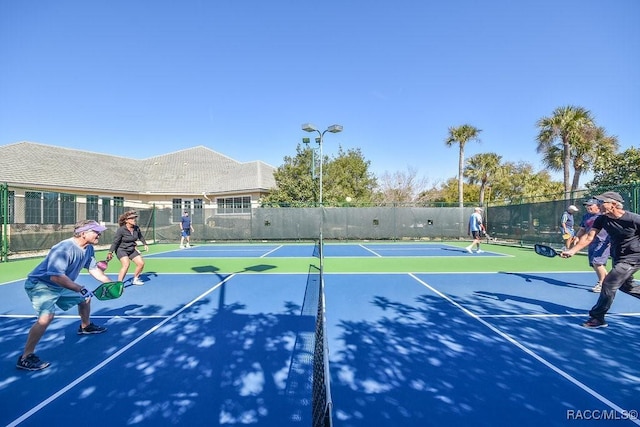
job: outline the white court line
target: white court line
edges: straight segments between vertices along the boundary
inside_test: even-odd
[[[373,254],[378,257],[382,257],[383,256],[374,251],[368,248],[362,244],[357,245],[369,252]]]
[[[568,373],[564,371],[530,349],[506,333],[500,330],[446,295],[442,293],[420,279],[412,273],[409,273],[409,276],[466,314],[479,322],[527,354],[589,394],[620,414],[626,414],[630,413],[575,378]],[[640,426],[640,419],[629,419],[635,424]]]
[[[102,319],[162,319],[170,317],[169,315],[91,315],[91,318]],[[0,314],[0,318],[19,319],[27,318],[28,319],[38,319],[36,314],[29,315],[21,314]],[[55,317],[57,319],[61,318],[66,319],[80,319],[80,315],[60,315],[56,314]]]
[[[270,251],[269,251],[264,254],[259,257],[262,258],[263,258],[276,251],[282,248],[285,245],[280,245],[278,246]]]
[[[15,427],[45,407],[95,373],[141,341],[148,336],[189,308],[197,302],[215,290],[237,274],[232,274],[208,290],[191,301],[156,325],[128,344],[70,383],[13,421],[6,426],[9,427]]]
[[[578,317],[585,317],[586,313],[584,314],[551,314],[547,313],[545,314],[494,314],[496,315],[489,314],[485,314],[477,315],[478,318],[543,318]],[[613,313],[609,312],[606,316],[616,316],[639,317],[640,313]]]

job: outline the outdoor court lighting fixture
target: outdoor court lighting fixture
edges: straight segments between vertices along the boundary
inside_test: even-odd
[[[315,126],[310,123],[302,124],[302,130],[309,132],[316,132],[320,137],[315,139],[319,146],[320,163],[319,178],[319,205],[322,206],[323,204],[323,137],[326,132],[334,133],[338,133],[343,130],[343,126],[336,124],[329,126],[326,130],[322,131],[318,130]]]

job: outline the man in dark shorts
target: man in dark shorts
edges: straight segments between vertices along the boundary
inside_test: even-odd
[[[600,230],[606,230],[610,237],[613,264],[612,268],[603,281],[600,295],[596,303],[589,312],[590,317],[582,326],[589,328],[600,328],[608,326],[605,320],[605,316],[612,304],[618,289],[633,296],[640,297],[640,286],[634,286],[634,275],[640,268],[640,215],[623,210],[624,200],[620,194],[616,192],[609,191],[595,197],[602,214],[595,219],[592,227],[571,249],[563,251],[561,256],[565,258],[570,257],[591,243]]]
[[[188,212],[185,210],[181,219],[180,226],[181,232],[180,249],[185,248],[190,248],[190,236],[193,229],[192,222]],[[186,239],[186,247],[184,243]]]

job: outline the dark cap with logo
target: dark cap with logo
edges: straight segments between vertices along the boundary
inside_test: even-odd
[[[624,203],[624,200],[620,194],[616,192],[610,191],[609,192],[605,192],[599,195],[595,196],[595,200],[596,199],[602,202],[615,202]]]

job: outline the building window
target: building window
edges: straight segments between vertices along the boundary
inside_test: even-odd
[[[114,214],[114,218],[119,218],[124,212],[124,198],[122,197],[115,197],[113,198]]]
[[[179,222],[181,221],[182,213],[182,199],[172,199],[172,212],[173,222]]]
[[[55,224],[59,223],[59,214],[58,210],[59,206],[58,193],[52,192],[43,192],[43,224]]]
[[[99,210],[99,197],[96,195],[87,195],[86,198],[87,202],[86,203],[86,218],[91,220],[100,221]]]
[[[111,204],[111,200],[112,199],[104,197],[106,198],[102,198],[102,216],[101,214],[102,221],[107,222],[116,222],[112,220]]]
[[[61,207],[60,216],[61,220],[59,222],[62,224],[75,224],[77,220],[76,217],[76,196],[71,194],[60,194],[60,203]]]
[[[251,196],[242,196],[238,197],[220,198],[216,199],[217,205],[217,214],[251,214]]]
[[[25,223],[30,224],[41,224],[42,220],[42,192],[26,191],[25,194]]]
[[[203,200],[201,199],[195,199],[194,202],[194,207],[192,215],[192,221],[199,224],[204,223],[204,207]]]

